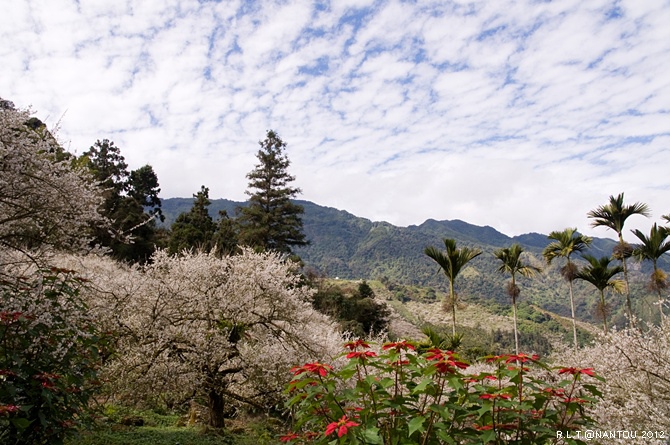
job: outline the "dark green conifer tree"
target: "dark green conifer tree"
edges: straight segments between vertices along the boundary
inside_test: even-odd
[[[168,244],[168,252],[171,254],[178,254],[185,250],[194,249],[198,249],[209,252],[213,246],[213,238],[217,228],[212,218],[208,212],[208,208],[211,203],[209,199],[209,189],[203,185],[200,191],[193,195],[194,199],[193,206],[188,212],[184,212],[179,215],[172,226],[172,232]]]
[[[128,166],[118,147],[110,140],[97,141],[77,161],[90,169],[103,191],[105,201],[100,212],[111,221],[112,231],[105,227],[94,227],[94,243],[111,249],[113,257],[122,261],[139,262],[147,261],[155,249],[157,229],[155,219],[165,220],[161,210],[161,201],[158,195],[160,191],[157,175],[149,164],[128,173]]]
[[[296,178],[287,172],[290,162],[285,153],[286,144],[275,131],[269,130],[265,140],[259,142],[261,148],[256,155],[260,163],[246,176],[249,180],[247,193],[250,197],[248,207],[238,208],[239,243],[261,250],[271,250],[291,254],[291,246],[307,245],[301,217],[305,209],[291,201],[302,191],[290,185]]]

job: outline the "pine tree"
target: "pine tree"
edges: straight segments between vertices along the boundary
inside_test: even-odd
[[[78,163],[88,168],[100,186],[105,200],[101,210],[103,215],[112,222],[112,231],[102,227],[94,228],[94,243],[111,249],[113,257],[120,260],[135,262],[145,262],[155,250],[157,228],[155,222],[155,217],[164,220],[161,210],[161,201],[158,195],[160,191],[157,175],[149,164],[128,173],[128,166],[118,147],[111,141],[105,139],[99,140],[83,154]]]
[[[178,254],[188,250],[195,249],[207,252],[211,250],[215,232],[217,228],[212,218],[208,212],[208,208],[211,203],[209,199],[209,189],[203,185],[200,191],[193,195],[194,201],[192,208],[187,212],[181,213],[177,218],[172,226],[172,231],[168,246],[168,252],[171,254]]]
[[[291,247],[306,245],[301,216],[304,212],[304,208],[290,201],[300,193],[301,189],[289,186],[296,178],[287,172],[290,162],[285,153],[286,144],[274,131],[269,130],[264,141],[259,142],[261,148],[256,155],[260,163],[247,176],[249,181],[247,193],[250,197],[248,207],[238,208],[238,220],[240,228],[239,239],[240,244],[250,246],[259,250],[270,250],[291,254]]]

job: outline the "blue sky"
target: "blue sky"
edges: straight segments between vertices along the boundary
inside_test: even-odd
[[[557,230],[572,226],[595,236],[612,236],[603,229],[591,229],[585,213],[623,191],[628,202],[643,201],[651,206],[654,217],[630,219],[630,228],[646,229],[670,210],[670,8],[668,0],[454,1],[378,1],[370,0],[294,1],[0,0],[5,5],[0,22],[0,96],[32,109],[51,126],[60,125],[59,137],[73,152],[82,153],[98,139],[111,138],[121,149],[132,169],[150,163],[159,175],[163,197],[189,197],[205,184],[213,198],[245,199],[246,175],[254,166],[257,143],[272,128],[287,142],[291,168],[304,199],[398,225],[420,224],[426,219],[461,219],[477,225],[489,225],[509,235]]]

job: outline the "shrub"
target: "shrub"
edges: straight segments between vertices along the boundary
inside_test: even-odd
[[[287,443],[416,444],[461,444],[502,443],[525,444],[557,442],[561,431],[565,440],[567,432],[590,425],[592,421],[585,413],[585,408],[595,403],[599,392],[590,380],[599,378],[591,368],[550,368],[536,357],[522,354],[486,357],[490,370],[467,374],[469,365],[452,352],[434,348],[423,354],[416,354],[414,344],[404,341],[384,344],[379,353],[372,351],[363,340],[346,343],[348,364],[337,370],[327,364],[315,362],[291,369],[295,377],[286,390],[295,422],[292,432],[282,436],[280,440]],[[576,439],[566,439],[567,443],[586,443]]]
[[[65,435],[87,422],[88,403],[96,388],[99,348],[103,346],[93,319],[87,313],[87,308],[79,295],[80,280],[69,271],[61,269],[52,269],[29,278],[21,277],[12,282],[4,280],[0,282],[2,297],[0,304],[0,417],[0,442],[10,444],[60,444]]]

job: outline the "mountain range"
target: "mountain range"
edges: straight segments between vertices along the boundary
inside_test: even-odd
[[[310,245],[294,249],[308,268],[331,278],[378,280],[393,288],[407,289],[407,286],[429,286],[440,292],[446,292],[448,283],[438,266],[422,252],[428,246],[443,247],[443,238],[454,238],[459,246],[466,246],[480,249],[483,253],[472,261],[461,273],[455,283],[462,300],[509,305],[505,284],[509,277],[498,272],[499,262],[493,255],[493,251],[517,243],[523,246],[527,253],[526,261],[544,270],[535,279],[520,279],[521,297],[542,308],[563,315],[569,315],[569,305],[566,297],[567,287],[559,272],[561,262],[557,261],[548,268],[541,253],[549,242],[546,234],[532,233],[510,237],[489,226],[476,226],[460,220],[437,221],[430,219],[419,225],[399,227],[386,222],[376,222],[356,216],[345,211],[323,206],[307,201],[297,200],[305,209],[303,217],[304,231]],[[576,301],[580,318],[586,321],[594,321],[592,307],[596,294],[591,286],[576,282]],[[163,199],[163,212],[166,217],[165,225],[169,226],[179,214],[190,209],[193,200],[186,198]],[[645,293],[646,266],[631,261],[632,292]],[[597,257],[610,255],[617,242],[607,238],[595,238],[587,253]],[[230,215],[235,215],[235,209],[245,203],[222,199],[213,199],[209,208],[210,213],[215,220],[220,210],[225,210]],[[621,297],[612,298],[612,309],[615,313],[621,309]],[[668,262],[664,260],[660,265],[667,270]]]

